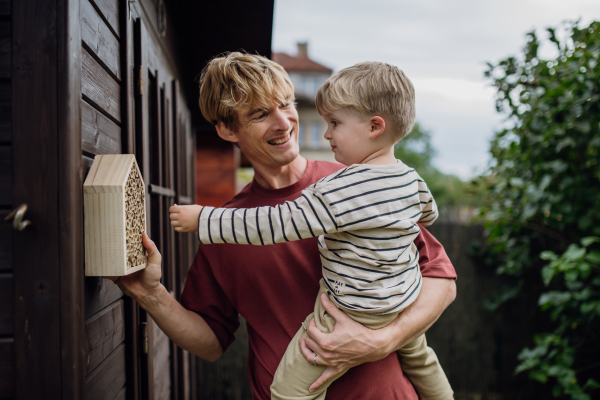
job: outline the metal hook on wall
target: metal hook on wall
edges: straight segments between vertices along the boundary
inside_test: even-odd
[[[22,221],[23,218],[27,209],[27,204],[23,204],[14,210],[6,217],[5,216],[5,221],[13,220],[13,229],[17,231],[22,231],[28,226],[33,224],[28,220]]]

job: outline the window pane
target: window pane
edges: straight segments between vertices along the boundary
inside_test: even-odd
[[[311,127],[312,145],[311,147],[316,148],[320,148],[321,146],[321,133],[320,124],[315,122],[316,123],[312,123]]]

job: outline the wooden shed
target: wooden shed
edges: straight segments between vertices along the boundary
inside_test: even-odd
[[[105,278],[84,276],[83,183],[96,154],[134,154],[145,182],[147,229],[163,255],[163,284],[178,299],[196,249],[194,235],[175,235],[168,222],[168,208],[171,203],[188,204],[198,195],[216,193],[222,199],[233,194],[236,149],[215,140],[214,128],[204,123],[198,111],[196,78],[207,59],[224,51],[242,49],[270,56],[273,1],[97,0],[0,0],[0,215],[2,219],[24,204],[28,209],[17,217],[31,222],[22,230],[12,221],[0,224],[0,399],[195,399],[203,382],[196,379],[196,358],[173,345],[145,312]],[[200,177],[200,188],[194,186],[194,177]],[[228,182],[225,188],[214,183]]]

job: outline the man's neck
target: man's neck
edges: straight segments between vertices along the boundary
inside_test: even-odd
[[[253,165],[254,171],[254,178],[257,183],[263,187],[269,189],[278,189],[289,186],[299,181],[305,172],[307,167],[307,159],[299,155],[296,159],[289,164],[281,167],[275,166]]]

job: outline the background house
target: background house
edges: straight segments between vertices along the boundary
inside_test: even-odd
[[[334,155],[328,142],[324,137],[327,125],[317,111],[315,107],[315,98],[318,88],[333,74],[331,69],[311,59],[308,54],[308,42],[299,42],[297,46],[297,54],[293,56],[283,53],[272,53],[273,60],[283,66],[288,73],[294,85],[299,119],[299,142],[301,155],[310,159],[330,161],[335,162]]]

